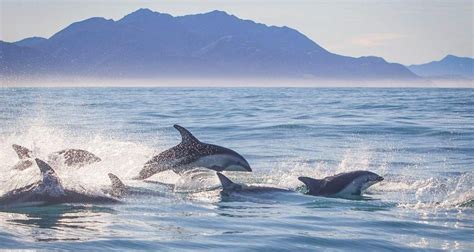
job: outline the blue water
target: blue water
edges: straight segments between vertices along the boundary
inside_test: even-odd
[[[48,154],[65,148],[82,148],[97,154],[104,161],[78,169],[55,168],[66,187],[85,188],[93,194],[110,185],[106,174],[113,171],[128,185],[147,192],[124,198],[121,204],[104,205],[74,204],[0,210],[0,248],[80,249],[85,250],[114,249],[267,250],[363,249],[378,250],[421,249],[474,249],[474,189],[474,89],[417,89],[227,88],[1,88],[0,95],[0,194],[38,180],[39,170],[14,171],[10,169],[18,160],[10,145],[14,143],[31,148],[38,157],[46,159]],[[176,184],[174,190],[157,183],[148,183],[131,180],[151,156],[179,143],[181,137],[171,126],[176,123],[185,126],[200,140],[232,148],[246,157],[253,169],[253,173],[226,173],[234,181],[250,184],[263,184],[297,191],[290,193],[220,196],[215,173],[202,171],[197,178],[166,173],[156,175],[150,180]],[[370,188],[364,198],[356,200],[305,196],[297,177],[303,175],[317,178],[357,169],[371,170],[385,177],[383,182]]]

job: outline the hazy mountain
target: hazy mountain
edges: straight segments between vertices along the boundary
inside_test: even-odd
[[[426,77],[437,78],[443,78],[447,79],[452,78],[461,78],[474,79],[474,59],[467,57],[459,57],[451,55],[448,55],[441,60],[419,65],[413,65],[409,66],[410,70],[420,76]]]
[[[28,47],[22,47],[17,45],[13,43],[9,43],[0,41],[0,74],[5,75],[13,76],[20,75],[27,75],[44,73],[48,71],[47,66],[52,63],[51,58],[46,54],[36,49]]]
[[[29,37],[31,38],[26,38],[16,42],[14,42],[15,45],[27,47],[32,47],[37,46],[41,43],[47,40],[46,38],[38,37]]]
[[[384,59],[376,57],[363,57],[357,58],[342,56],[329,52],[296,30],[286,27],[267,26],[248,20],[243,20],[221,11],[215,11],[203,14],[174,17],[170,15],[154,12],[147,9],[140,9],[117,21],[100,18],[92,18],[71,24],[48,39],[29,39],[17,42],[22,48],[8,48],[8,54],[13,55],[17,52],[21,57],[11,57],[3,61],[7,68],[17,69],[9,65],[29,64],[35,66],[40,58],[46,59],[35,71],[45,74],[67,74],[85,76],[175,76],[179,77],[208,76],[228,77],[232,76],[251,77],[255,76],[288,77],[347,78],[370,79],[378,78],[391,79],[412,79],[418,77],[401,64],[387,63]],[[22,74],[23,72],[10,71],[11,74]]]

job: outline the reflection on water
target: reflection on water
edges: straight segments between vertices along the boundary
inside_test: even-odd
[[[110,208],[106,207],[79,205],[53,205],[51,206],[20,208],[12,209],[8,211],[0,212],[0,220],[1,226],[19,235],[24,239],[33,239],[36,241],[84,240],[95,239],[95,234],[107,232],[107,226],[111,224],[111,218],[114,214],[114,210]]]

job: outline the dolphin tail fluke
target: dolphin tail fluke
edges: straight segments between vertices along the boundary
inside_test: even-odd
[[[24,159],[31,158],[32,152],[32,151],[25,147],[15,144],[13,144],[12,147],[20,159]]]
[[[298,181],[299,180],[305,184],[308,189],[310,193],[315,193],[319,192],[322,187],[324,186],[325,182],[324,180],[319,179],[315,179],[307,177],[298,177]]]
[[[126,192],[127,190],[125,184],[115,175],[111,173],[108,173],[108,176],[111,181],[112,185],[112,195],[118,197],[123,196]]]
[[[235,187],[235,183],[233,182],[228,178],[219,172],[217,172],[217,175],[219,179],[224,190],[226,190],[231,189]]]

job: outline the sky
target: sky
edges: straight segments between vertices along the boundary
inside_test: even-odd
[[[103,17],[117,20],[129,13],[141,8],[148,8],[152,10],[177,16],[208,12],[214,10],[222,10],[244,19],[248,19],[269,25],[286,26],[296,29],[326,49],[334,53],[355,57],[372,55],[382,57],[389,61],[407,65],[424,63],[440,59],[449,54],[460,56],[474,57],[474,0],[343,0],[252,0],[193,0],[81,0],[0,0],[0,40],[12,42],[31,36],[50,37],[71,23],[93,17]]]

